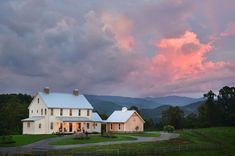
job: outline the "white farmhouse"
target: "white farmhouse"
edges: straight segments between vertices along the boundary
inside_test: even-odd
[[[84,95],[79,94],[79,92],[76,88],[71,94],[61,93],[51,93],[48,87],[44,88],[44,92],[40,92],[36,94],[28,108],[29,110],[29,118],[22,120],[23,124],[23,134],[48,134],[60,132],[66,133],[85,132],[96,132],[101,133],[101,126],[102,120],[98,114],[93,112],[93,107],[85,97]]]

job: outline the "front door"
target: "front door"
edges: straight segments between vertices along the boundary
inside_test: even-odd
[[[72,123],[69,123],[69,132],[72,132]]]

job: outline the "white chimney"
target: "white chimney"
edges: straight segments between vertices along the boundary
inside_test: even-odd
[[[49,87],[45,87],[44,89],[44,93],[47,94],[51,93],[50,92],[50,91]]]
[[[122,112],[126,112],[128,110],[127,107],[122,107]]]
[[[73,91],[73,95],[78,96],[79,94],[79,90],[78,89],[74,89]]]

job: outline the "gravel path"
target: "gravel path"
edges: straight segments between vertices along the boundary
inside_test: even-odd
[[[161,135],[158,137],[142,137],[132,136],[138,139],[136,140],[118,141],[103,142],[95,143],[82,144],[64,145],[49,145],[49,142],[52,142],[57,141],[66,138],[74,137],[72,136],[62,136],[54,138],[50,138],[45,140],[43,140],[27,145],[19,147],[0,147],[0,153],[4,154],[8,154],[8,155],[20,153],[24,152],[25,153],[29,153],[33,151],[40,151],[57,150],[72,149],[70,148],[85,147],[101,145],[123,144],[134,143],[142,142],[146,142],[159,141],[168,140],[179,137],[179,134],[173,133],[167,133],[161,132]]]

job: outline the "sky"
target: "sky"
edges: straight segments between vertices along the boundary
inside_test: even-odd
[[[82,94],[107,95],[138,97],[154,97],[172,95],[181,95],[195,97],[200,97],[211,89],[217,91],[225,85],[235,86],[235,0],[206,0],[202,1],[188,0],[126,0],[122,1],[102,0],[94,0],[90,1],[76,0],[0,0],[0,93],[23,93],[34,94],[47,86],[54,92],[70,92],[77,87]]]

